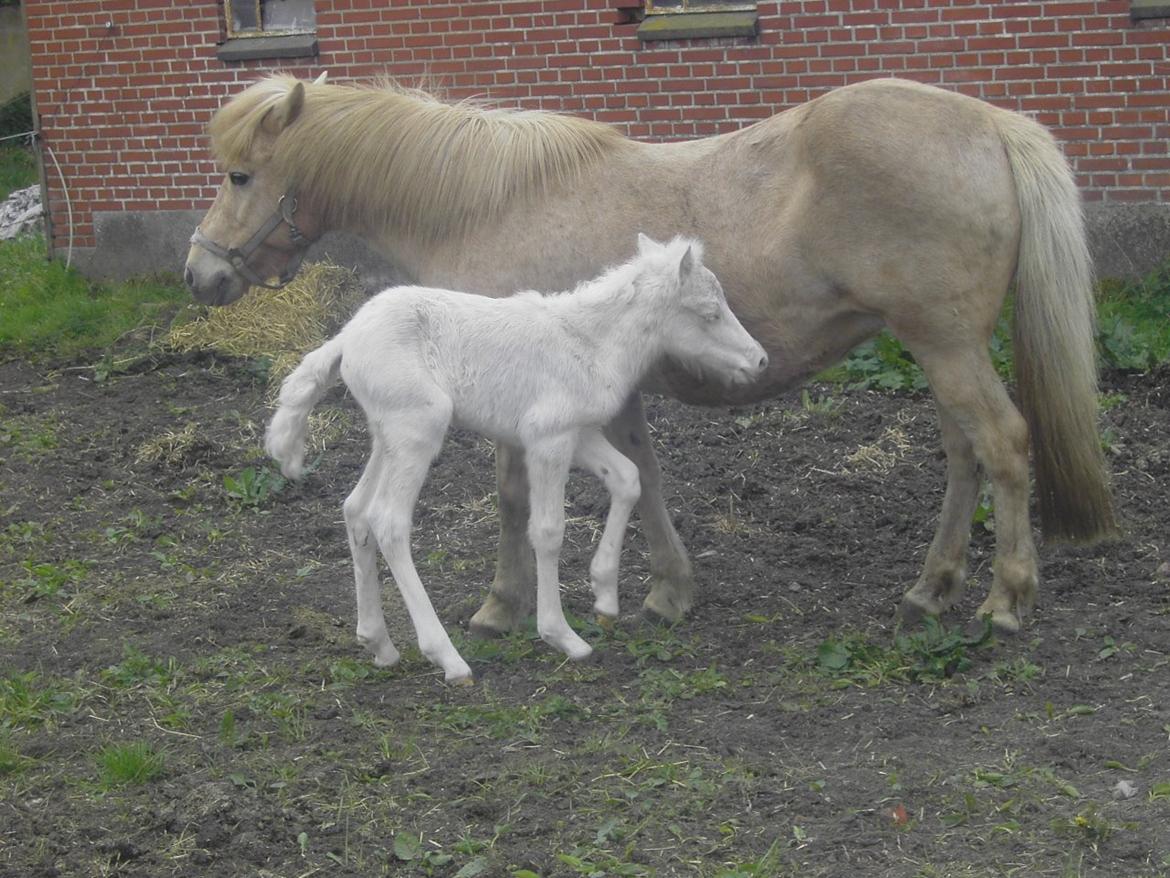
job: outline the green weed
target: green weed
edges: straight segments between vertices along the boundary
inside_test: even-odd
[[[856,684],[872,686],[891,681],[914,682],[946,679],[971,667],[969,651],[991,642],[992,634],[991,622],[986,619],[980,633],[968,636],[960,629],[947,629],[934,618],[927,617],[920,631],[898,634],[890,647],[869,642],[860,635],[848,634],[827,639],[817,648],[816,665],[819,670],[835,678],[843,685]]]
[[[224,489],[231,502],[238,507],[257,509],[283,490],[287,482],[279,473],[269,467],[265,466],[260,468],[247,467],[237,475],[225,475],[223,481]]]
[[[8,145],[0,146],[0,200],[7,199],[12,192],[34,185],[38,182],[35,158],[32,150],[24,146],[9,145],[14,142],[9,140]]]

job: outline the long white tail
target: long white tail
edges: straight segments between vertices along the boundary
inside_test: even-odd
[[[338,381],[342,354],[342,347],[339,336],[305,356],[299,366],[283,380],[279,397],[279,406],[268,427],[265,439],[265,447],[268,454],[280,463],[282,472],[286,477],[296,479],[302,475],[304,463],[304,447],[310,411],[329,388]]]

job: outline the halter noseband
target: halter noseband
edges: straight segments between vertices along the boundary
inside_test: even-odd
[[[297,199],[290,192],[280,197],[276,210],[260,228],[240,247],[226,248],[215,242],[202,233],[201,228],[197,227],[189,242],[197,245],[232,265],[235,271],[254,285],[269,289],[279,289],[288,284],[296,275],[311,242],[294,223],[293,216],[297,209]],[[248,261],[259,247],[263,245],[272,232],[281,224],[287,225],[290,242],[302,248],[283,269],[277,284],[270,284],[248,265]]]

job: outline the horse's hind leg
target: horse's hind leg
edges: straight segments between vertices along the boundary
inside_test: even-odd
[[[938,526],[926,558],[923,571],[916,584],[903,598],[899,614],[903,623],[914,624],[926,615],[938,616],[949,608],[961,594],[967,575],[966,558],[972,520],[978,499],[979,479],[978,464],[970,441],[946,408],[937,406],[947,463],[947,483]]]
[[[685,548],[672,523],[663,497],[661,470],[653,448],[640,395],[636,392],[606,429],[606,435],[620,453],[636,464],[642,493],[638,506],[640,525],[649,547],[651,578],[651,589],[643,604],[648,615],[670,623],[678,622],[692,607],[694,600],[694,582],[692,566]]]
[[[413,510],[431,463],[441,447],[449,419],[449,406],[446,413],[440,413],[437,402],[425,410],[425,416],[419,411],[395,413],[392,428],[381,437],[386,452],[376,497],[376,508],[371,515],[373,529],[396,582],[416,633],[419,648],[425,657],[442,669],[449,683],[470,680],[471,670],[452,644],[428,597],[412,559],[410,545]]]
[[[918,350],[910,348],[924,369],[939,403],[970,442],[974,455],[992,484],[996,521],[996,548],[992,589],[976,613],[979,618],[990,617],[995,627],[1016,633],[1034,606],[1038,579],[1038,568],[1029,515],[1028,427],[1009,397],[984,349],[942,353],[936,346]],[[952,497],[953,514],[957,516],[972,503],[968,496]],[[958,521],[948,524],[956,532]],[[970,491],[969,481],[964,490]]]
[[[490,591],[482,606],[470,620],[470,630],[478,636],[489,637],[509,632],[518,627],[531,612],[536,578],[533,552],[527,536],[529,516],[529,486],[523,451],[503,443],[496,443],[496,470],[499,504],[500,531],[496,572]]]
[[[605,484],[611,499],[603,533],[590,565],[591,584],[595,598],[594,611],[603,618],[616,618],[619,612],[618,589],[618,571],[624,534],[632,511],[640,496],[638,468],[609,443],[599,430],[586,430],[581,434],[575,456],[576,462],[598,476]]]
[[[374,654],[374,663],[380,667],[394,666],[401,656],[388,635],[382,605],[377,560],[377,540],[371,528],[370,516],[384,465],[384,455],[379,443],[375,441],[371,457],[357,485],[345,501],[343,510],[354,568],[357,611],[357,639]]]

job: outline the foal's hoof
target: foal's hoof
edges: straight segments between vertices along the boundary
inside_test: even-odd
[[[467,688],[474,686],[475,681],[473,676],[469,671],[466,675],[449,678],[445,678],[445,683],[454,687]]]
[[[971,627],[978,626],[981,630],[986,619],[990,619],[993,629],[998,633],[1008,635],[1018,634],[1022,629],[1022,621],[1014,611],[1000,609],[989,612],[981,612],[976,615],[976,619],[971,623]]]
[[[617,620],[616,616],[605,614],[600,612],[596,614],[596,624],[603,630],[608,633],[612,633],[615,628]]]

